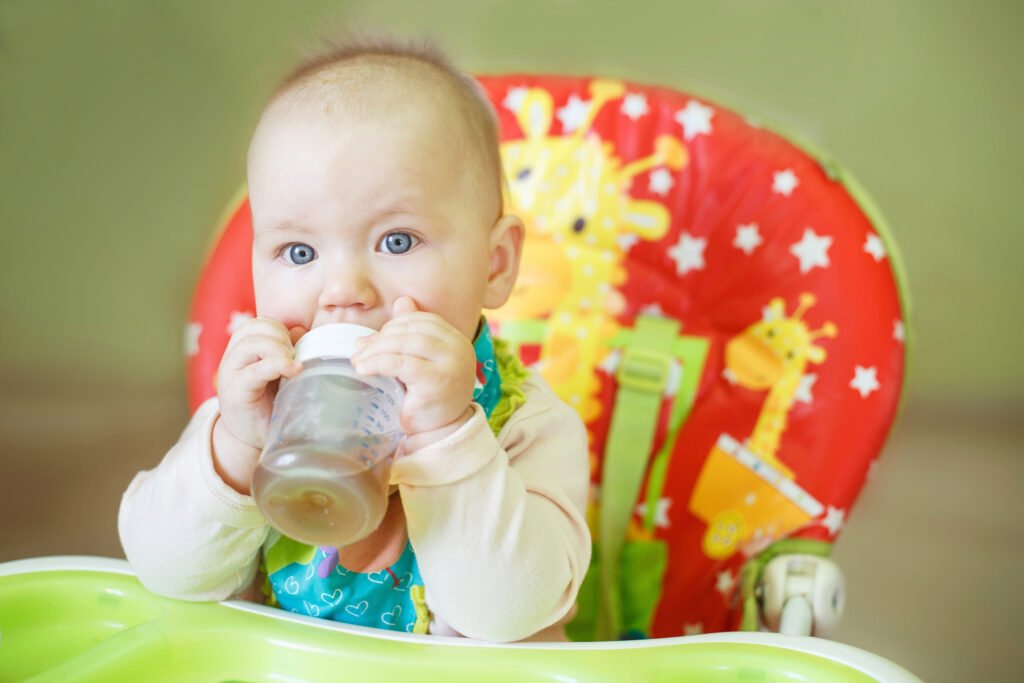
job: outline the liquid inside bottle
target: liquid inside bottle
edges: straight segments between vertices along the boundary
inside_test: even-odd
[[[401,435],[396,431],[387,434],[371,435],[353,433],[332,441],[284,443],[262,457],[253,478],[253,493],[263,514],[285,535],[311,545],[343,546],[367,535],[380,525],[387,507],[387,497],[379,494],[386,487],[392,461],[390,457],[378,458],[372,454],[393,452]]]

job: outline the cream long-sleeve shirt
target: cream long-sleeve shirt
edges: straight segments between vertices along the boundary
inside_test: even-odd
[[[584,514],[588,491],[589,471],[585,430],[576,412],[560,401],[542,379],[533,374],[522,385],[526,400],[495,437],[480,407],[474,403],[474,414],[462,428],[438,442],[399,457],[392,467],[391,482],[400,492],[408,532],[426,588],[426,603],[433,615],[429,632],[506,642],[532,637],[559,638],[562,624],[567,621],[590,561],[591,541]],[[128,560],[143,584],[155,593],[186,600],[222,600],[239,594],[252,584],[269,528],[251,497],[227,487],[214,470],[211,447],[213,426],[219,414],[216,398],[201,405],[177,442],[155,469],[138,473],[124,493],[119,512],[119,534]]]

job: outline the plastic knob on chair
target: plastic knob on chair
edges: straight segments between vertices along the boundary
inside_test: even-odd
[[[845,605],[845,583],[839,567],[829,558],[810,555],[781,555],[768,563],[763,570],[760,588],[763,624],[770,630],[789,635],[810,635],[826,637],[837,627]]]

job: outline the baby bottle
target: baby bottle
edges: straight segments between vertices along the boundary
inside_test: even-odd
[[[329,324],[311,330],[296,344],[296,359],[304,364],[301,373],[290,379],[282,379],[274,403],[268,437],[253,477],[252,491],[258,507],[270,524],[287,536],[310,545],[344,546],[366,536],[380,525],[387,507],[388,478],[393,454],[401,437],[399,415],[404,389],[398,381],[387,377],[367,377],[356,374],[350,362],[357,338],[374,333],[373,329],[351,324]]]

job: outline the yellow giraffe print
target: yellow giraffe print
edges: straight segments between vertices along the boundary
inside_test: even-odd
[[[821,364],[826,358],[826,350],[813,344],[814,340],[823,337],[834,338],[837,334],[837,327],[831,322],[826,322],[820,330],[810,331],[801,316],[817,301],[812,293],[803,293],[792,315],[786,316],[784,299],[773,298],[766,309],[763,319],[746,328],[742,333],[728,342],[725,349],[726,374],[729,379],[749,389],[757,390],[770,389],[752,433],[747,442],[748,448],[792,479],[793,472],[776,458],[781,436],[787,425],[788,415],[808,363]]]
[[[616,319],[625,309],[625,300],[619,288],[627,277],[623,263],[631,240],[657,240],[667,233],[671,216],[661,203],[631,199],[629,191],[634,176],[661,165],[677,171],[685,166],[688,157],[681,141],[668,135],[657,138],[652,155],[624,165],[611,144],[587,133],[598,112],[606,103],[623,95],[626,87],[619,81],[597,80],[590,82],[588,109],[579,127],[569,136],[551,135],[553,99],[545,89],[527,89],[515,113],[525,137],[501,145],[510,209],[524,220],[527,233],[518,283],[508,303],[489,317],[497,322],[548,318],[538,366],[541,373],[562,399],[574,407],[588,424],[601,413],[601,404],[595,396],[600,385],[594,372],[609,352],[607,342],[620,329]]]

